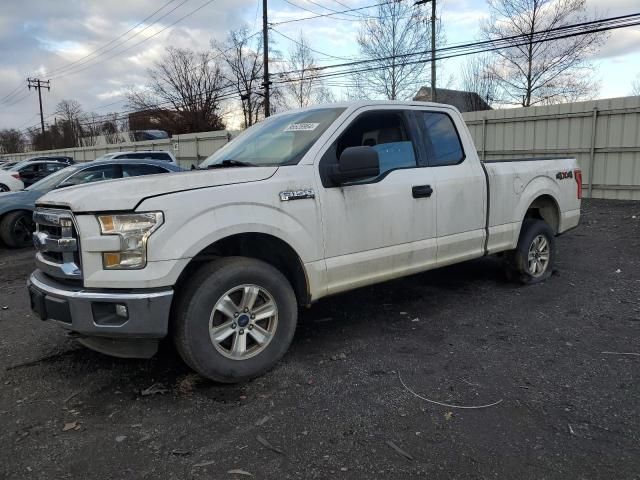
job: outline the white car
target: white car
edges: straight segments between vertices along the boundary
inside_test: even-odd
[[[136,151],[123,151],[107,153],[97,158],[96,161],[105,160],[119,160],[123,159],[138,160],[153,160],[170,162],[174,164],[178,164],[176,158],[172,152],[156,150],[140,150]]]
[[[17,191],[24,189],[24,184],[20,177],[20,173],[13,171],[0,170],[0,192]]]
[[[583,177],[574,158],[517,159],[481,162],[460,112],[452,106],[432,103],[363,101],[313,107],[281,113],[258,123],[204,161],[197,170],[169,175],[120,180],[53,191],[38,200],[34,215],[37,270],[29,278],[31,305],[40,318],[54,321],[77,334],[78,340],[88,347],[113,355],[143,357],[155,354],[160,338],[171,336],[185,362],[203,376],[225,383],[250,379],[267,371],[287,352],[296,328],[298,309],[329,295],[500,252],[511,277],[527,285],[550,279],[556,257],[556,236],[579,225]]]

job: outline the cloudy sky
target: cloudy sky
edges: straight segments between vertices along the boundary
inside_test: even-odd
[[[168,45],[198,49],[207,49],[211,39],[222,40],[229,29],[247,24],[252,31],[261,28],[261,0],[1,0],[0,5],[0,128],[13,127],[23,129],[39,123],[37,93],[26,89],[26,77],[33,76],[51,80],[51,91],[43,91],[44,113],[53,122],[55,106],[61,99],[77,99],[85,110],[101,113],[126,110],[124,94],[128,86],[144,86],[146,69],[162,56]],[[614,32],[594,60],[595,69],[601,81],[600,98],[629,95],[632,80],[640,73],[640,26]],[[313,48],[333,56],[356,57],[358,53],[355,41],[358,28],[357,18],[350,21],[328,17],[276,26],[283,34],[296,38],[302,30]],[[480,21],[487,15],[486,0],[438,0],[448,44],[477,40]],[[640,11],[638,0],[587,0],[589,8],[605,16],[621,15]],[[319,13],[345,9],[343,5],[358,7],[374,4],[378,0],[289,0],[295,4]],[[282,0],[269,0],[270,21],[275,22],[312,15]],[[441,66],[441,76],[449,82],[455,82],[460,61],[448,60]],[[292,46],[288,40],[274,33],[277,48],[284,53]],[[317,54],[320,65],[340,62],[334,58]],[[163,6],[161,10],[139,26],[141,21]],[[128,34],[117,40],[113,40],[129,30]],[[100,55],[92,54],[98,48]]]

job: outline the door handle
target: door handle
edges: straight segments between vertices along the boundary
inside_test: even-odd
[[[412,189],[412,194],[414,198],[428,198],[432,195],[433,191],[432,187],[429,185],[423,185],[419,186],[413,186]]]

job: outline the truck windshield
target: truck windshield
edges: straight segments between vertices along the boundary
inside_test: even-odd
[[[204,169],[220,166],[276,166],[297,164],[320,136],[338,117],[346,109],[342,108],[319,108],[280,115],[267,119],[251,127],[238,137],[220,149],[200,164],[199,168]]]

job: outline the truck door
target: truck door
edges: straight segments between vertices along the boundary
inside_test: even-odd
[[[482,256],[485,236],[486,194],[486,179],[473,145],[463,124],[458,129],[452,116],[453,112],[446,109],[431,109],[416,112],[416,119],[423,137],[421,144],[435,185],[437,217],[437,264],[441,266],[476,257]]]
[[[436,259],[436,219],[435,202],[430,190],[434,180],[431,169],[421,167],[420,150],[417,146],[417,127],[406,111],[378,106],[357,110],[334,134],[319,152],[318,171],[328,289],[329,294],[423,270],[434,264]],[[380,174],[374,178],[368,178],[349,184],[337,185],[333,183],[328,172],[332,165],[336,165],[343,150],[354,146],[368,146],[377,151],[380,163]]]

